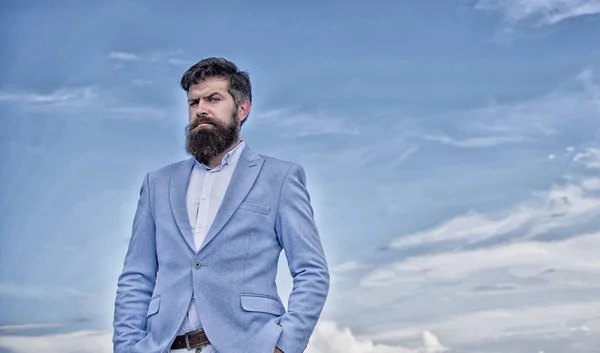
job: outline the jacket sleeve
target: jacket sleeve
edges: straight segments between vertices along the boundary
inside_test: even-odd
[[[151,207],[149,184],[149,175],[147,174],[141,187],[136,213],[134,217],[131,236],[125,258],[122,272],[118,280],[113,322],[114,332],[113,337],[114,353],[131,353],[133,346],[145,336],[146,332],[147,312],[149,303],[154,289],[157,271],[155,225]]]
[[[291,275],[293,279],[293,288],[288,300],[288,310],[281,318],[280,325],[283,329],[276,346],[285,353],[301,353],[305,349],[317,323],[328,295],[330,279],[328,267],[318,231],[315,222],[309,194],[306,188],[306,179],[304,170],[299,164],[294,164],[288,172],[282,187],[275,226],[276,232],[284,250]]]

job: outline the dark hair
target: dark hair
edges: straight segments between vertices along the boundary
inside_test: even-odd
[[[191,85],[196,84],[204,80],[215,77],[222,77],[228,81],[228,93],[233,97],[236,108],[245,100],[252,102],[251,84],[249,74],[239,70],[235,64],[223,58],[212,57],[201,60],[189,68],[183,75],[180,84],[184,91],[188,92]]]

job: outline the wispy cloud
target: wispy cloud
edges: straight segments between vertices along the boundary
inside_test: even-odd
[[[58,286],[38,285],[26,285],[15,283],[0,283],[0,294],[13,297],[20,298],[46,299],[53,298],[61,298],[65,296],[83,298],[94,298],[93,294],[82,291],[76,288]]]
[[[568,185],[555,188],[541,195],[533,201],[527,201],[517,206],[506,214],[501,216],[484,214],[472,211],[445,222],[433,228],[398,238],[391,243],[391,247],[400,247],[416,245],[424,245],[443,242],[459,241],[461,245],[477,243],[481,241],[506,235],[517,230],[522,238],[529,238],[546,234],[553,230],[576,225],[584,225],[594,217],[600,210],[600,198],[587,194],[587,189],[594,186],[595,179],[583,179],[576,185]]]
[[[592,15],[600,13],[600,0],[502,0],[480,0],[476,5],[476,9],[487,10],[498,10],[503,12],[506,19],[512,23],[530,19],[535,21],[539,25],[551,25],[569,19],[587,15]]]
[[[325,113],[315,113],[297,112],[290,109],[274,109],[269,111],[259,113],[250,117],[261,127],[266,126],[271,128],[275,128],[283,133],[299,137],[305,137],[336,134],[341,135],[355,135],[359,134],[358,128],[351,123],[349,119]]]
[[[109,58],[112,59],[119,61],[135,61],[140,60],[139,56],[133,53],[121,52],[110,52],[109,54]]]
[[[116,62],[116,68],[122,68],[126,63],[135,62],[145,62],[165,64],[176,66],[190,66],[194,61],[187,59],[185,51],[180,49],[178,50],[159,50],[147,53],[137,53],[118,51],[110,51],[107,58]]]
[[[131,82],[132,85],[140,87],[144,87],[151,86],[153,83],[154,82],[150,80],[138,79],[133,79]]]
[[[393,162],[396,165],[400,165],[403,161],[407,159],[419,150],[420,146],[412,146],[401,152]]]
[[[527,278],[541,274],[545,271],[561,271],[578,272],[595,275],[600,275],[600,261],[597,256],[597,250],[600,246],[600,233],[596,233],[555,242],[521,242],[475,250],[468,250],[430,255],[411,257],[405,260],[378,269],[368,274],[362,281],[363,286],[388,286],[402,282],[430,282],[463,279],[476,274],[497,270],[507,271],[514,276],[521,278]]]
[[[106,353],[112,351],[111,333],[103,331],[77,331],[72,333],[32,336],[0,335],[0,347],[7,349],[15,353],[29,353],[33,352],[40,353]]]
[[[355,261],[350,261],[332,267],[331,270],[332,279],[339,282],[347,279],[357,271],[368,267],[364,264],[359,263]]]
[[[495,102],[490,105],[470,110],[447,113],[437,116],[428,117],[430,121],[447,121],[452,133],[440,131],[439,127],[432,128],[420,127],[417,131],[416,136],[426,140],[439,142],[448,145],[465,148],[479,148],[510,144],[526,143],[533,143],[560,134],[565,127],[577,124],[583,128],[589,125],[599,128],[597,122],[600,117],[600,88],[595,78],[594,71],[590,68],[585,68],[562,85],[556,88],[549,93],[529,100],[518,102],[510,102],[499,104]]]
[[[17,91],[0,91],[0,101],[4,101],[38,107],[50,106],[54,107],[61,106],[71,106],[84,104],[89,102],[98,97],[95,87],[78,87],[70,88],[61,88],[49,93],[40,93]]]
[[[506,211],[495,214],[483,214],[474,210],[446,221],[432,228],[421,231],[394,239],[391,243],[390,247],[401,247],[427,245],[448,242],[452,242],[458,245],[472,244],[492,238],[508,235],[513,232],[518,232],[520,238],[530,238],[536,236],[542,236],[554,230],[575,226],[582,226],[594,218],[600,211],[600,198],[589,190],[594,190],[598,180],[594,177],[571,180],[563,185],[556,186],[546,192],[535,192],[532,199],[523,202]],[[600,168],[600,149],[588,148],[584,151],[575,155],[574,161],[582,165],[586,168]]]
[[[586,148],[586,150],[580,153],[578,153],[574,156],[574,160],[584,165],[588,168],[593,169],[600,169],[600,149],[596,148]]]
[[[338,273],[340,274],[349,272],[364,268],[366,266],[363,264],[361,264],[355,261],[349,261],[336,266],[332,267],[332,272]]]
[[[454,146],[467,148],[492,147],[504,144],[511,143],[519,143],[525,140],[522,136],[490,136],[470,138],[463,140],[456,140],[450,137],[443,135],[424,135],[423,138],[427,140],[440,142],[441,143]]]
[[[76,88],[66,87],[57,89],[49,93],[14,91],[0,91],[0,102],[4,102],[15,105],[24,110],[28,110],[45,113],[51,113],[56,112],[70,114],[81,114],[83,110],[90,107],[94,108],[94,113],[103,113],[99,115],[104,118],[119,118],[136,120],[152,118],[151,119],[163,118],[167,116],[166,109],[159,107],[150,105],[146,106],[132,105],[115,97],[107,91],[101,91],[92,85],[91,87]],[[138,85],[146,85],[149,83],[145,82],[137,82]],[[81,115],[88,116],[89,112]]]
[[[59,323],[48,323],[46,324],[30,324],[14,325],[10,325],[0,326],[0,334],[13,334],[19,332],[35,330],[57,328],[63,327],[66,325]]]
[[[582,83],[586,90],[590,94],[592,102],[596,105],[598,111],[600,114],[600,84],[596,81],[595,74],[594,70],[589,67],[583,70],[577,75],[577,79]]]
[[[164,109],[158,108],[145,107],[135,106],[120,106],[122,107],[108,108],[105,110],[112,115],[135,120],[146,119],[150,118],[154,119],[158,119],[167,117],[167,113]]]
[[[404,235],[390,239],[385,252],[359,254],[352,262],[369,265],[360,271],[348,271],[356,281],[344,281],[343,302],[351,304],[341,312],[333,313],[335,321],[347,326],[356,316],[362,319],[354,328],[376,342],[402,346],[417,339],[426,329],[435,332],[445,344],[462,351],[506,352],[510,346],[533,352],[550,351],[549,347],[534,344],[548,337],[563,337],[561,342],[573,342],[585,335],[585,347],[577,351],[595,353],[594,343],[600,342],[600,323],[597,302],[588,302],[600,294],[600,264],[596,250],[600,245],[600,223],[597,219],[600,209],[600,178],[596,175],[600,165],[600,149],[592,138],[600,132],[597,86],[592,70],[586,69],[548,94],[528,100],[490,105],[483,108],[437,115],[429,119],[420,119],[416,128],[404,129],[412,136],[408,143],[420,141],[423,157],[427,158],[428,141],[459,147],[435,149],[442,154],[428,163],[420,176],[423,181],[382,180],[380,204],[400,204],[403,208],[399,222],[410,223]],[[509,175],[531,162],[547,174],[539,184],[532,183],[506,198],[495,191],[475,196],[472,188],[486,190],[463,180],[478,182],[490,189],[494,182],[480,176],[499,166],[511,168]],[[443,220],[433,225],[413,227],[412,215],[427,218],[431,213]],[[466,154],[482,157],[480,162],[470,157],[457,174],[453,158]],[[586,130],[579,140],[571,140],[564,132]],[[491,195],[507,203],[483,201]],[[487,151],[484,147],[503,146],[502,150]],[[417,213],[409,210],[420,203],[424,206]],[[539,175],[528,168],[532,181]],[[482,330],[477,328],[487,322],[494,322]],[[486,349],[496,342],[501,349]],[[452,160],[446,168],[444,156]],[[403,173],[417,173],[412,169]]]
[[[600,293],[600,262],[596,253],[600,245],[600,233],[595,219],[600,210],[600,201],[597,194],[600,183],[597,177],[575,177],[573,171],[590,172],[600,168],[600,149],[588,148],[578,153],[570,147],[565,150],[573,160],[574,169],[565,178],[567,182],[544,193],[536,193],[534,199],[522,202],[499,217],[474,212],[457,217],[434,228],[422,231],[394,241],[394,245],[405,250],[409,246],[436,246],[435,251],[416,250],[405,253],[402,259],[373,268],[362,277],[354,295],[356,304],[377,300],[380,305],[387,305],[388,311],[366,319],[370,324],[373,339],[388,342],[402,342],[413,339],[424,330],[431,330],[439,334],[451,346],[470,344],[485,346],[491,342],[528,339],[533,342],[544,337],[558,337],[572,341],[575,335],[590,335],[585,352],[594,352],[588,346],[599,340],[600,320],[597,302],[587,302],[590,293]],[[467,245],[512,234],[510,238],[481,245],[476,248]],[[532,295],[549,306],[532,306]],[[406,321],[393,319],[395,314],[419,319]],[[485,330],[475,330],[482,322],[494,322]],[[544,236],[555,237],[563,233],[561,240],[548,241]],[[437,245],[452,241],[455,246],[447,247]],[[391,328],[385,333],[379,333],[385,326]],[[432,299],[437,303],[430,309]],[[581,229],[592,229],[589,233]],[[537,240],[530,239],[537,234]]]
[[[600,327],[600,301],[588,300],[587,301],[573,302],[561,304],[547,305],[540,304],[528,307],[509,309],[503,309],[483,310],[456,316],[448,319],[422,324],[414,324],[409,327],[370,335],[375,339],[389,341],[395,341],[418,336],[424,327],[429,327],[445,337],[452,337],[451,341],[456,345],[465,343],[480,342],[486,347],[485,341],[489,343],[509,338],[522,337],[530,337],[536,339],[539,349],[544,346],[548,347],[547,341],[551,336],[558,335],[573,336],[579,332],[596,334]]]

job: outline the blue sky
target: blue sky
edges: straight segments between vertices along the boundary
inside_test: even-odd
[[[0,172],[1,188],[0,206],[0,352],[109,352],[115,285],[122,266],[143,174],[184,158],[185,95],[178,85],[182,73],[193,63],[211,55],[231,59],[252,76],[254,103],[241,137],[257,152],[303,164],[333,278],[330,296],[307,353],[369,352],[428,353],[578,352],[595,353],[600,345],[600,264],[596,258],[600,244],[600,142],[600,43],[600,2],[596,0],[478,0],[469,1],[276,2],[124,1],[4,1],[0,13]],[[279,281],[282,298],[292,287],[282,258]],[[72,350],[72,342],[92,342]]]

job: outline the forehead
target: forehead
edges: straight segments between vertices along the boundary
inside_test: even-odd
[[[228,80],[224,78],[217,77],[213,77],[199,82],[190,86],[188,92],[188,97],[200,97],[215,93],[228,94]]]

